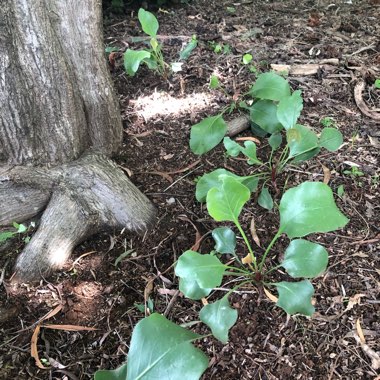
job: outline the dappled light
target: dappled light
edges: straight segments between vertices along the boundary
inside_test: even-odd
[[[168,93],[164,92],[155,92],[148,96],[142,96],[130,102],[132,104],[137,115],[141,117],[145,120],[163,116],[170,117],[183,115],[187,113],[196,113],[208,108],[213,104],[214,98],[211,94],[204,92],[194,93],[178,98],[172,96]]]

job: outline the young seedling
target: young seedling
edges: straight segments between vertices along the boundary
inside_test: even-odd
[[[127,75],[134,76],[138,70],[141,63],[145,63],[149,68],[156,71],[163,77],[167,77],[169,70],[176,72],[181,71],[182,67],[182,62],[174,62],[170,65],[165,62],[162,51],[162,46],[158,41],[157,34],[159,27],[158,19],[150,12],[140,8],[138,13],[138,17],[143,31],[149,36],[149,49],[137,50],[127,49],[124,55],[124,65]],[[194,34],[191,40],[181,51],[179,55],[179,60],[186,60],[196,47],[198,42],[196,37]]]
[[[289,314],[299,314],[311,316],[315,310],[311,300],[315,290],[309,279],[315,278],[326,270],[328,262],[328,252],[322,245],[303,238],[310,234],[333,231],[345,226],[348,220],[336,206],[331,189],[326,184],[319,182],[305,182],[284,192],[279,205],[280,224],[277,230],[261,256],[254,252],[250,241],[239,221],[239,217],[251,194],[251,190],[247,185],[247,177],[242,178],[220,171],[217,188],[211,180],[207,189],[203,187],[203,194],[206,193],[206,204],[209,215],[217,222],[233,222],[246,246],[247,255],[243,257],[238,252],[235,233],[228,227],[220,227],[211,232],[216,244],[213,251],[208,254],[202,254],[191,250],[184,252],[179,258],[174,272],[180,278],[179,288],[186,297],[196,300],[209,296],[213,289],[221,286],[224,276],[237,276],[241,282],[221,299],[204,307],[200,314],[200,319],[210,327],[214,336],[222,342],[226,342],[229,328],[235,323],[237,315],[228,305],[228,295],[239,287],[249,284],[262,288],[276,288],[278,295],[277,305]],[[275,256],[284,257],[278,265],[271,265],[267,259],[277,240],[285,234],[290,241],[282,256],[278,251]],[[273,282],[273,272],[282,267],[293,280],[287,281]],[[224,254],[232,254],[235,258],[235,265],[222,263]]]

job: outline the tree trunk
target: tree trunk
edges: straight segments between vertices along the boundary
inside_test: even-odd
[[[38,230],[17,260],[15,281],[31,281],[49,273],[52,269],[61,267],[76,245],[91,235],[109,228],[127,228],[141,232],[145,231],[154,220],[155,210],[148,200],[108,158],[119,149],[122,139],[122,125],[117,99],[114,94],[111,80],[104,55],[102,27],[101,0],[3,0],[0,9],[0,103],[2,107],[0,118],[0,225],[25,221],[45,209]]]

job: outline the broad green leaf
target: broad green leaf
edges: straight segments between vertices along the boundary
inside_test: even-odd
[[[273,133],[268,140],[268,142],[271,147],[273,151],[277,150],[280,146],[282,142],[282,135],[279,133]]]
[[[145,59],[150,58],[150,53],[147,51],[141,50],[137,51],[129,49],[128,48],[124,54],[124,66],[126,71],[128,75],[133,76],[134,76],[138,69],[141,62]]]
[[[216,244],[214,248],[217,252],[224,254],[231,254],[235,252],[236,244],[236,236],[234,232],[228,227],[218,227],[220,228],[215,228],[212,232],[212,236]]]
[[[211,75],[210,80],[209,86],[211,89],[215,89],[219,87],[220,86],[218,77],[215,75]]]
[[[343,142],[343,138],[342,133],[338,130],[339,129],[326,127],[322,131],[319,141],[319,145],[332,152],[338,150],[340,146],[341,146]]]
[[[100,370],[96,372],[94,376],[94,380],[127,380],[127,364],[124,364],[114,370]]]
[[[221,142],[227,130],[227,125],[224,120],[221,114],[207,118],[203,120],[199,123],[192,126],[190,136],[190,147],[192,152],[199,155],[206,153],[212,149]]]
[[[5,232],[1,232],[0,235],[0,242],[3,242],[11,238],[16,234],[15,232],[7,231]]]
[[[258,198],[258,204],[262,207],[268,210],[272,210],[273,206],[273,200],[271,195],[269,192],[267,187],[263,187]]]
[[[142,28],[143,31],[147,34],[152,37],[156,37],[159,26],[158,20],[157,19],[151,12],[147,11],[146,11],[142,8],[140,8],[138,14],[138,18],[141,24]]]
[[[281,99],[278,105],[277,112],[277,117],[279,121],[283,126],[287,130],[294,127],[300,115],[303,108],[303,101],[300,90],[296,90],[291,96],[285,97]]]
[[[290,96],[290,87],[288,82],[282,77],[272,72],[264,73],[259,75],[255,83],[251,89],[250,88],[249,94],[253,97],[270,100],[279,101],[285,97]]]
[[[229,137],[225,137],[223,140],[223,143],[226,150],[229,156],[236,157],[242,152],[243,148],[242,146],[234,141]]]
[[[220,168],[213,171],[209,173],[203,175],[198,181],[196,187],[196,199],[200,202],[205,202],[207,194],[210,189],[214,187],[219,188],[222,184],[222,180],[225,176],[229,176],[235,179],[245,185],[252,192],[256,190],[258,185],[259,178],[255,176],[248,176],[240,177],[233,173],[224,169]]]
[[[340,212],[335,203],[332,192],[329,186],[320,182],[305,182],[300,185],[286,191],[282,197],[279,208],[280,212],[280,229],[281,233],[286,233],[290,239],[297,237],[302,237],[311,233],[333,231],[346,225],[349,220]]]
[[[185,60],[187,60],[191,54],[193,50],[197,47],[198,42],[196,37],[197,36],[193,35],[191,40],[184,48],[180,53],[179,55],[180,59]]]
[[[289,275],[294,278],[304,277],[305,278],[313,278],[325,271],[328,263],[328,254],[325,248],[319,244],[314,243],[303,239],[292,240],[285,252],[284,259],[281,264],[286,270]]]
[[[250,128],[252,132],[255,136],[261,137],[265,137],[268,133],[257,124],[251,120],[251,124]]]
[[[198,380],[207,367],[208,363],[208,359],[202,351],[192,345],[193,340],[203,337],[173,323],[160,314],[155,313],[150,316],[140,321],[133,330],[128,357],[127,380],[155,380],[159,379],[172,380]]]
[[[277,117],[277,107],[272,101],[268,100],[259,100],[252,105],[250,109],[250,120],[251,120],[268,133],[272,134],[281,131],[283,128]]]
[[[252,164],[262,164],[262,162],[257,158],[256,151],[256,145],[254,142],[250,141],[245,141],[244,143],[244,147],[232,140],[228,137],[225,137],[223,141],[223,142],[228,154],[234,157],[238,156],[240,154],[238,153],[243,153],[248,159],[247,163]]]
[[[318,147],[303,153],[299,154],[295,157],[292,159],[292,163],[296,163],[309,160],[311,158],[317,155],[320,151],[320,147]]]
[[[248,159],[248,164],[255,164],[260,165],[263,163],[257,158],[256,153],[256,144],[252,141],[245,141],[244,144],[244,148],[242,152]]]
[[[309,280],[304,280],[300,282],[281,282],[274,284],[276,286],[279,296],[277,303],[277,305],[287,312],[290,315],[298,313],[308,316],[310,316],[314,313],[315,309],[311,303],[311,298],[314,293],[314,289]]]
[[[203,288],[199,287],[197,281],[192,278],[188,277],[184,278],[182,277],[179,281],[179,290],[188,298],[194,300],[199,300],[203,298],[208,296],[211,292],[213,288]]]
[[[203,307],[199,314],[200,320],[210,327],[213,335],[220,341],[225,344],[228,342],[228,333],[230,328],[236,323],[238,315],[237,310],[230,307],[227,295],[221,299],[211,304],[208,304]]]
[[[217,287],[221,284],[223,275],[226,267],[217,257],[209,254],[201,254],[194,251],[188,250],[179,257],[175,270],[176,275],[181,278],[194,279],[197,283],[199,287],[205,289]]]
[[[218,221],[231,221],[236,222],[244,205],[250,198],[250,190],[244,185],[232,177],[224,177],[220,188],[211,188],[207,194],[206,201],[208,211],[211,217]]]
[[[289,157],[295,157],[297,156],[313,150],[319,147],[318,142],[318,137],[313,131],[306,127],[298,124],[297,123],[294,127],[287,130],[287,140],[289,148]]]

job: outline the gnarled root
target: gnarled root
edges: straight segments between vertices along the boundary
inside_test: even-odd
[[[29,189],[34,180],[35,192],[41,191],[37,206],[24,207],[29,217],[33,214],[32,210],[42,209],[41,205],[48,201],[48,197],[45,192],[38,190],[38,181],[42,181],[46,187],[50,187],[52,195],[42,216],[40,225],[37,231],[18,258],[15,269],[14,282],[26,282],[37,280],[63,265],[76,245],[90,236],[108,229],[126,228],[141,233],[145,232],[153,223],[155,218],[155,209],[147,198],[139,191],[113,162],[104,156],[95,154],[87,154],[78,160],[66,165],[42,172],[33,173],[33,169],[23,178]],[[9,171],[9,180],[18,178],[22,182],[24,168],[14,168]],[[21,212],[16,212],[7,218],[19,216]]]

